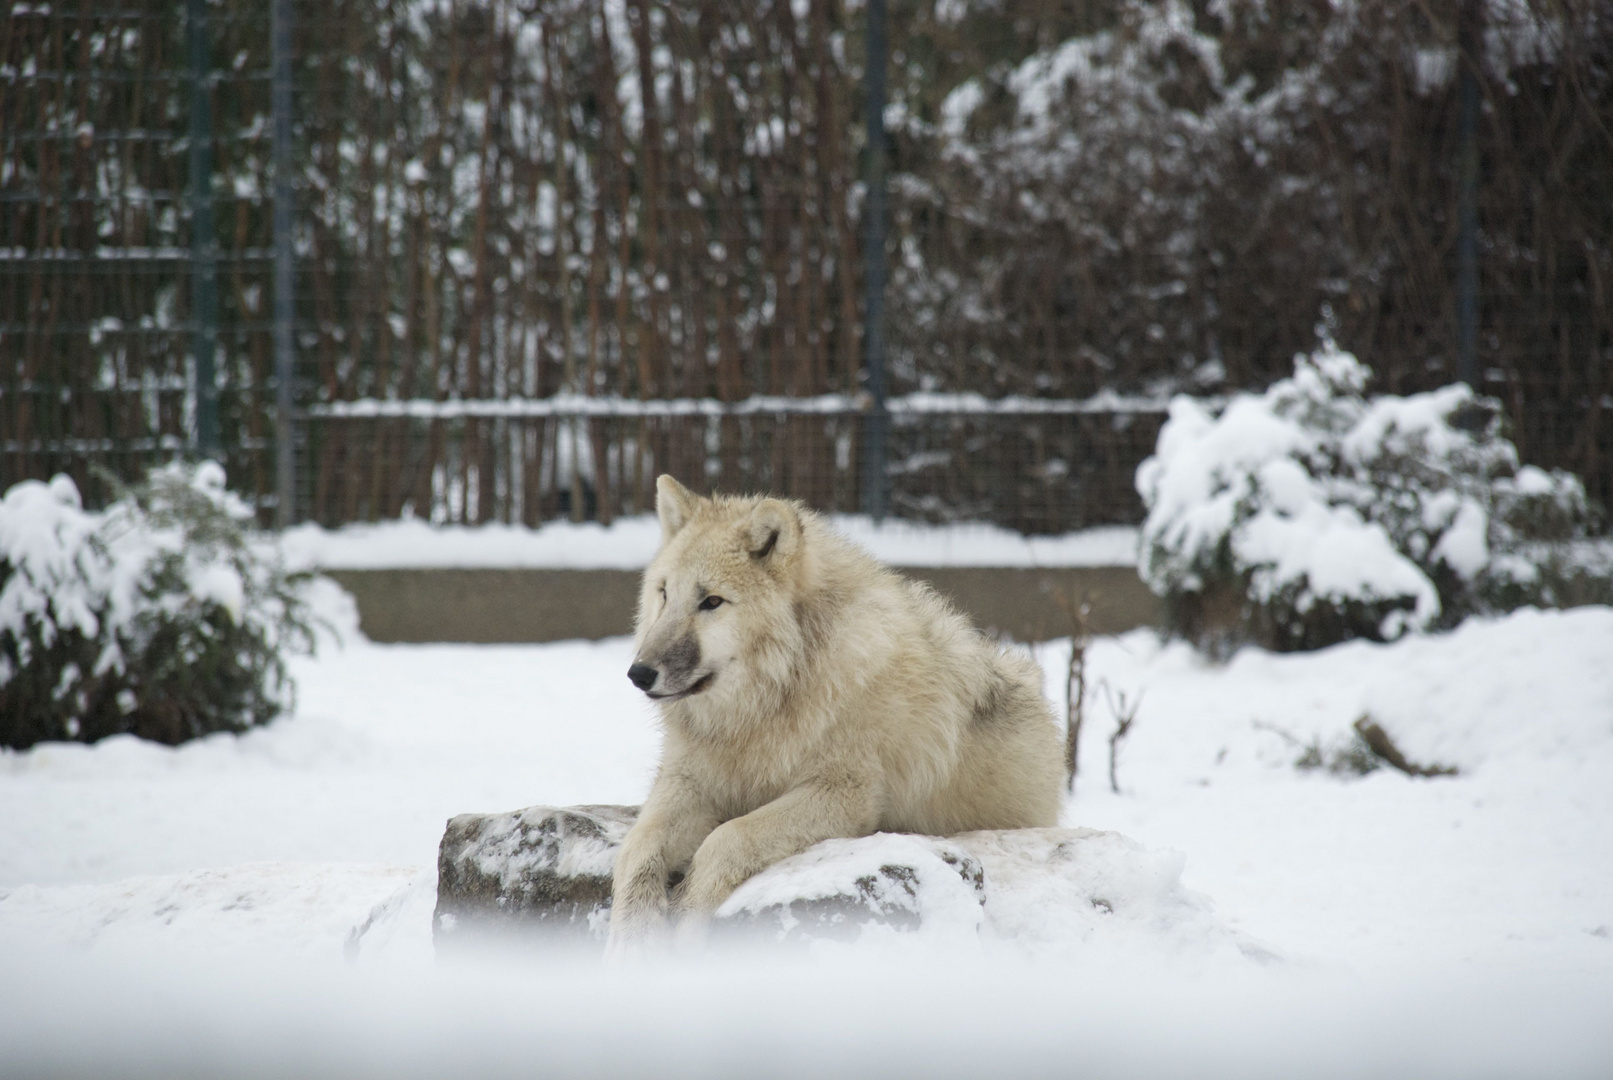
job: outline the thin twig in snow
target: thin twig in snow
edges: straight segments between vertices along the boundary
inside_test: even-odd
[[[1113,692],[1107,681],[1099,683],[1117,725],[1109,740],[1109,776],[1112,793],[1120,794],[1117,778],[1117,761],[1119,746],[1132,729],[1145,692],[1140,690],[1135,700],[1130,700],[1125,691]]]

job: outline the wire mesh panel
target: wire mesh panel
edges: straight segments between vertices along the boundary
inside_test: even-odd
[[[1069,4],[1028,0],[1006,10],[990,4],[903,4],[893,62],[893,228],[901,240],[890,295],[895,390],[945,388],[1077,398],[1107,389],[1257,390],[1290,373],[1293,355],[1314,348],[1319,327],[1373,368],[1372,393],[1408,394],[1464,378],[1458,281],[1464,150],[1460,85],[1470,77],[1479,97],[1475,130],[1476,303],[1473,310],[1474,386],[1500,399],[1513,437],[1527,461],[1575,470],[1594,494],[1613,507],[1613,8],[1603,0],[1442,3]]]
[[[1130,479],[1173,392],[1222,394],[1267,386],[1323,328],[1377,371],[1375,390],[1412,393],[1455,378],[1456,69],[1473,65],[1481,84],[1477,347],[1480,389],[1500,397],[1526,460],[1575,469],[1606,503],[1613,487],[1613,22],[1594,0],[1485,5],[1482,56],[1463,56],[1453,10],[1375,0],[1352,5],[1282,4],[1282,19],[1245,5],[1212,5],[1186,20],[1170,5],[1026,1],[1007,19],[999,3],[893,3],[886,155],[890,165],[889,384],[897,401],[949,393],[1067,403],[1066,412],[922,406],[892,413],[891,507],[902,516],[991,519],[1035,531],[1137,517]],[[298,514],[332,524],[414,513],[467,521],[613,516],[645,509],[656,470],[720,488],[776,490],[827,508],[855,508],[861,415],[862,10],[841,0],[620,0],[298,0],[293,4]],[[67,470],[100,500],[92,464],[124,476],[194,445],[198,413],[195,335],[216,333],[221,441],[232,484],[269,515],[273,492],[270,25],[268,0],[71,0],[13,4],[0,19],[0,483]],[[217,316],[191,302],[199,237],[191,203],[194,91],[187,39],[193,7],[206,13],[203,62],[217,273]],[[568,401],[705,402],[683,413],[560,407]]]
[[[195,325],[190,303],[191,238],[187,202],[187,74],[182,5],[154,0],[118,0],[114,3],[14,4],[0,26],[0,134],[4,155],[0,187],[0,487],[23,477],[68,472],[92,500],[106,494],[92,463],[126,476],[186,448],[193,432],[196,403],[190,337]],[[268,209],[258,182],[266,160],[265,16],[260,4],[230,1],[210,5],[214,66],[207,82],[213,113],[216,173],[212,183],[219,231],[219,382],[225,458],[234,484],[250,495],[268,492],[265,398]]]

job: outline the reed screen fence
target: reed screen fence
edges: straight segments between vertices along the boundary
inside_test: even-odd
[[[294,0],[296,516],[334,525],[410,513],[443,521],[525,521],[644,512],[655,473],[672,471],[697,488],[772,489],[836,511],[860,505],[862,228],[861,10],[837,0],[551,0]],[[1034,532],[1137,519],[1131,473],[1152,447],[1169,394],[1261,389],[1315,342],[1318,323],[1375,368],[1379,390],[1410,393],[1454,379],[1457,8],[1366,2],[1212,6],[1028,0],[1007,19],[998,4],[912,1],[891,3],[889,324],[892,511],[907,517],[990,520]],[[232,486],[275,517],[270,46],[269,0],[212,0],[205,5],[217,314],[195,310],[187,0],[56,0],[13,4],[0,18],[0,484],[67,471],[95,502],[107,496],[97,468],[124,477],[193,446],[196,423],[195,333],[216,333],[220,434]],[[1613,21],[1595,0],[1483,5],[1478,361],[1480,389],[1499,398],[1526,459],[1576,470],[1605,504],[1613,498]]]

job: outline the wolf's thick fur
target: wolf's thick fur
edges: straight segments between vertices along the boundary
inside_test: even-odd
[[[654,938],[675,912],[694,933],[741,882],[762,869],[825,838],[862,836],[878,830],[933,834],[1057,824],[1062,773],[1061,743],[1032,658],[995,647],[934,592],[883,567],[798,504],[775,499],[696,496],[667,475],[657,481],[663,545],[643,576],[632,679],[660,705],[665,728],[658,776],[615,864],[609,951],[620,956]],[[685,875],[673,898],[667,894],[670,874]]]

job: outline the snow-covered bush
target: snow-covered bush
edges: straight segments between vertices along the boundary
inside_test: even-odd
[[[1365,397],[1370,369],[1329,341],[1311,355],[1296,357],[1294,374],[1259,395],[1237,394],[1219,415],[1187,396],[1173,400],[1154,455],[1137,472],[1137,487],[1149,512],[1141,534],[1140,566],[1146,583],[1165,600],[1169,628],[1217,652],[1245,640],[1284,650],[1314,648],[1357,636],[1388,641],[1408,631],[1452,626],[1468,614],[1562,603],[1571,572],[1566,553],[1592,526],[1592,513],[1577,477],[1520,464],[1515,447],[1502,433],[1499,408],[1461,383],[1417,395]]]
[[[83,510],[78,489],[68,477],[18,483],[0,499],[0,744],[20,749],[45,739],[91,741],[126,732],[172,745],[215,731],[238,731],[266,722],[288,704],[291,688],[281,655],[285,649],[310,649],[314,641],[297,579],[250,546],[243,526],[252,512],[225,489],[222,467],[207,463],[163,466],[101,513]]]

